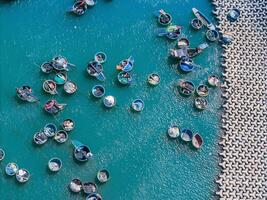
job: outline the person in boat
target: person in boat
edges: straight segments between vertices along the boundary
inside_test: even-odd
[[[71,120],[65,120],[63,124],[64,127],[68,128],[72,128],[74,124]]]
[[[126,74],[125,72],[122,76],[125,78],[130,78],[130,74],[126,72]]]
[[[97,91],[95,92],[97,95],[101,95],[103,92],[103,90],[102,89],[97,87],[95,90]]]
[[[166,14],[164,10],[160,9],[162,10],[159,11],[161,15],[160,22],[164,24],[169,22],[169,20],[170,20],[168,15]]]

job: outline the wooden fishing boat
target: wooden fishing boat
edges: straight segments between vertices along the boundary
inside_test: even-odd
[[[109,96],[104,97],[103,102],[105,106],[106,107],[110,108],[115,106],[116,104],[116,100],[114,96],[109,95]]]
[[[177,44],[178,48],[189,47],[190,43],[188,39],[186,38],[181,38],[179,39]]]
[[[179,127],[177,125],[173,125],[169,127],[167,132],[169,137],[173,139],[175,139],[179,137],[180,133]]]
[[[131,84],[132,80],[132,77],[130,73],[122,71],[122,72],[119,73],[117,77],[117,78],[119,82],[120,83],[124,85],[128,85]]]
[[[192,19],[191,24],[192,27],[197,30],[201,29],[203,26],[203,24],[201,20],[197,18],[193,18],[195,19]]]
[[[31,103],[39,101],[39,99],[34,95],[31,93],[33,92],[31,87],[26,85],[24,86],[22,86],[18,88],[16,88],[16,93],[19,99],[23,100],[24,101],[30,102]]]
[[[48,93],[52,95],[57,94],[57,86],[55,82],[51,80],[46,80],[45,82],[44,80],[43,86],[43,90]]]
[[[182,129],[181,134],[181,139],[186,142],[187,142],[191,141],[193,136],[193,132],[191,130],[187,129]]]
[[[187,49],[188,49],[187,47],[183,47],[179,49],[170,49],[170,56],[176,59],[180,59],[178,60],[182,59],[183,60],[188,59],[189,56],[188,55]]]
[[[199,97],[195,99],[195,103],[194,103],[196,108],[200,110],[202,110],[206,109],[208,103],[206,99],[201,97]]]
[[[75,65],[68,62],[68,61],[65,57],[61,56],[57,56],[52,59],[52,64],[55,70],[62,71],[69,71],[71,67],[75,67]]]
[[[5,151],[4,150],[0,148],[0,161],[2,161],[5,157]]]
[[[95,193],[97,190],[97,185],[94,183],[90,182],[86,182],[82,184],[82,188],[84,193],[87,194]]]
[[[69,189],[73,192],[75,193],[79,193],[82,189],[82,181],[80,179],[76,178],[74,180],[73,178],[69,185]]]
[[[153,73],[149,75],[148,78],[149,79],[147,79],[149,84],[155,86],[159,84],[160,82],[160,78],[159,74],[155,73]]]
[[[29,180],[30,176],[30,174],[28,170],[24,169],[19,169],[16,173],[16,178],[18,182],[23,183],[27,182]]]
[[[189,58],[192,58],[200,54],[205,49],[209,46],[207,43],[203,43],[201,44],[196,48],[188,48],[187,51]]]
[[[208,78],[208,84],[213,87],[218,87],[220,85],[220,81],[218,77],[215,75],[210,75]]]
[[[72,143],[74,147],[74,158],[79,161],[82,162],[88,161],[93,155],[91,152],[91,151],[88,146],[87,146],[76,140],[73,140]]]
[[[106,169],[101,169],[103,170],[99,170],[97,174],[97,179],[100,183],[104,183],[108,181],[110,178],[110,174],[108,170]]]
[[[12,162],[10,163],[8,163],[5,169],[6,174],[10,176],[12,176],[16,174],[19,169],[18,165],[16,163]]]
[[[57,130],[57,126],[56,125],[52,123],[49,123],[45,125],[43,131],[44,134],[48,137],[52,137],[56,134]]]
[[[42,63],[41,67],[40,67],[42,72],[44,73],[48,73],[47,74],[52,72],[54,70],[53,63],[50,61]]]
[[[46,136],[44,132],[38,132],[34,134],[33,139],[34,143],[38,145],[41,145],[47,142],[48,139],[47,134]]]
[[[64,130],[68,132],[73,130],[75,126],[75,124],[73,120],[71,119],[65,119],[62,123],[61,125],[63,129]]]
[[[204,97],[208,96],[209,92],[208,86],[202,84],[198,86],[196,90],[196,92],[199,96]]]
[[[130,72],[133,68],[134,63],[134,59],[133,56],[130,56],[129,58],[120,62],[116,67],[117,70],[121,70],[125,72]]]
[[[87,67],[87,71],[89,75],[95,77],[99,80],[101,81],[105,81],[106,78],[105,77],[103,73],[103,66],[99,63],[95,61],[91,61],[91,63],[90,61]]]
[[[194,134],[192,140],[192,144],[196,149],[200,149],[201,148],[203,144],[203,140],[200,134],[199,133],[195,133],[197,134]]]
[[[102,198],[100,194],[96,193],[91,193],[93,194],[89,194],[86,198],[86,200],[102,200]]]
[[[145,104],[144,104],[143,100],[139,99],[137,99],[133,101],[131,105],[132,109],[138,112],[141,112],[144,108]]]
[[[76,92],[78,88],[76,83],[73,82],[69,80],[70,81],[67,81],[64,85],[64,91],[68,94],[72,94]]]
[[[194,84],[192,82],[183,80],[180,80],[178,84],[179,88],[179,90],[180,94],[185,96],[189,96],[194,92],[195,88]]]
[[[54,80],[54,82],[58,85],[62,85],[66,83],[67,79],[67,74],[63,72],[59,72],[55,75]]]
[[[60,131],[57,131],[54,137],[55,141],[57,141],[59,143],[64,143],[68,140],[68,136],[67,132],[63,130],[58,130]]]
[[[196,8],[192,8],[192,11],[198,20],[199,19],[203,24],[203,25],[207,27],[208,29],[213,30],[215,29],[215,27],[207,17],[198,10]]]
[[[46,111],[51,114],[56,114],[60,111],[64,109],[67,104],[59,104],[56,100],[52,99],[50,100],[49,100],[45,103],[44,107],[45,111]]]
[[[105,88],[101,85],[95,85],[94,87],[93,85],[92,92],[93,96],[97,98],[100,98],[104,96],[105,94]]]
[[[158,23],[163,26],[165,26],[169,25],[172,21],[172,16],[168,13],[167,13],[163,10],[162,9],[158,11],[159,15],[158,16]]]
[[[107,57],[105,53],[103,52],[97,52],[94,57],[95,61],[101,64],[105,62],[106,62]]]
[[[190,72],[194,70],[195,66],[192,61],[193,60],[188,59],[190,60],[181,60],[179,66],[180,70],[186,73]]]
[[[227,19],[231,22],[233,22],[237,21],[238,17],[239,19],[240,14],[240,10],[239,10],[235,8],[233,9],[231,9],[227,15]]]
[[[209,41],[214,42],[218,40],[219,38],[219,32],[218,31],[214,29],[215,30],[208,30],[206,33],[206,37]]]
[[[55,172],[59,171],[60,170],[62,166],[62,162],[61,159],[54,157],[55,158],[51,158],[48,162],[48,167],[50,171]]]
[[[167,28],[167,32],[166,37],[172,40],[177,40],[181,33],[182,27],[180,26],[172,25],[174,26],[170,26]]]

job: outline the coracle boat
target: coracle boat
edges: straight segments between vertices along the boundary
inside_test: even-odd
[[[178,48],[180,48],[189,47],[190,43],[188,39],[186,38],[180,38],[177,43]]]
[[[46,111],[51,114],[56,114],[60,111],[64,109],[67,104],[60,104],[54,99],[50,99],[52,100],[48,100],[45,104],[44,107],[45,111]]]
[[[169,137],[173,139],[175,139],[179,137],[180,133],[179,127],[177,125],[173,125],[169,127],[167,132]]]
[[[194,92],[195,88],[194,84],[192,82],[183,80],[180,80],[178,85],[179,87],[179,91],[181,95],[189,96]]]
[[[97,185],[94,183],[90,182],[86,182],[82,184],[82,188],[84,193],[87,194],[95,193],[97,190]]]
[[[89,147],[76,140],[73,140],[72,143],[74,147],[74,158],[79,161],[82,162],[88,161],[93,155],[90,150]]]
[[[231,22],[234,22],[239,18],[240,14],[240,10],[239,10],[235,8],[233,9],[231,9],[227,15],[227,19]]]
[[[61,125],[63,129],[64,130],[68,132],[73,130],[75,125],[73,120],[71,119],[65,119],[62,123]]]
[[[159,74],[155,73],[153,73],[149,75],[148,78],[149,79],[147,79],[149,84],[155,86],[159,84],[160,82],[160,78]]]
[[[45,82],[44,80],[43,86],[43,90],[48,93],[52,95],[59,93],[57,91],[57,86],[55,82],[51,80],[46,80]]]
[[[101,85],[95,85],[94,87],[93,85],[92,91],[91,91],[94,97],[99,98],[103,97],[105,94],[105,88]]]
[[[48,137],[52,137],[56,134],[57,130],[57,126],[56,125],[52,123],[49,123],[45,125],[43,131],[44,134]]]
[[[208,103],[206,99],[201,97],[197,97],[199,98],[196,98],[194,104],[197,109],[202,110],[206,109]]]
[[[75,193],[79,193],[82,189],[82,183],[80,179],[76,178],[72,180],[69,185],[69,189],[73,192]]]
[[[139,99],[137,99],[133,101],[131,105],[132,109],[138,112],[141,112],[144,108],[145,104],[144,104],[143,100]]]
[[[130,56],[129,58],[120,62],[116,67],[117,70],[121,70],[125,72],[130,72],[133,68],[134,63],[134,59],[133,56]]]
[[[219,32],[218,31],[214,29],[215,30],[208,30],[206,33],[206,37],[209,41],[214,42],[218,40],[219,38]]]
[[[51,158],[48,162],[48,167],[50,171],[55,172],[59,171],[60,170],[62,166],[62,162],[61,159],[54,157],[55,158]]]
[[[218,87],[220,84],[219,78],[215,75],[210,75],[208,78],[208,84],[213,87]]]
[[[110,174],[108,170],[104,169],[100,170],[99,170],[97,174],[97,179],[100,183],[104,183],[108,181],[110,178]]]
[[[68,80],[70,81],[67,81],[64,85],[64,91],[68,94],[72,94],[76,92],[78,88],[76,83],[73,83],[75,82]]]
[[[31,102],[31,103],[39,101],[39,99],[31,93],[33,92],[31,87],[26,85],[25,85],[23,86],[22,86],[18,88],[16,88],[16,93],[19,99],[23,100],[24,101]]]
[[[10,163],[8,163],[5,169],[6,174],[10,176],[12,176],[16,174],[19,169],[18,165],[16,163],[12,162]]]
[[[208,96],[209,92],[208,86],[202,84],[198,86],[196,90],[196,92],[199,96],[204,97]]]
[[[207,27],[208,29],[213,30],[215,29],[215,27],[210,21],[207,17],[198,10],[196,8],[192,8],[192,11],[198,20],[199,19],[203,24],[203,25]]]
[[[192,140],[193,134],[191,130],[187,129],[182,129],[181,134],[181,139],[186,142],[188,142]]]
[[[210,45],[206,44],[208,43],[204,43],[200,44],[197,48],[188,48],[187,51],[189,58],[192,58],[198,55],[199,54]]]
[[[117,77],[118,81],[122,84],[124,85],[128,85],[131,84],[132,80],[132,77],[130,73],[122,71],[122,72],[119,73]]]
[[[47,142],[48,138],[48,136],[43,132],[38,132],[34,134],[33,139],[34,143],[38,145],[41,145]]]
[[[91,193],[93,194],[89,194],[86,198],[86,200],[102,200],[102,198],[100,194],[96,193]]]
[[[195,19],[192,19],[191,24],[192,27],[197,30],[201,29],[203,25],[202,21],[197,18],[193,18]]]
[[[59,72],[55,75],[54,80],[54,82],[58,85],[62,85],[66,83],[67,79],[67,74],[63,72]]]
[[[0,148],[0,161],[2,161],[5,157],[5,151],[4,150]]]
[[[68,139],[68,135],[67,132],[63,130],[58,130],[60,131],[57,131],[54,137],[54,138],[57,142],[63,144],[61,143],[65,143]]]
[[[95,61],[101,64],[105,62],[106,62],[107,57],[105,53],[103,52],[97,52],[94,57]]]
[[[165,26],[169,25],[172,21],[172,16],[164,11],[163,9],[162,9],[158,11],[158,22],[160,25]]]
[[[76,1],[71,8],[66,11],[71,12],[79,16],[83,15],[86,11],[87,9],[87,3],[86,5],[85,1],[81,0],[82,1]]]
[[[114,96],[109,95],[109,96],[104,97],[103,102],[105,106],[105,107],[110,108],[115,106],[116,104],[116,100]]]
[[[75,67],[75,65],[68,62],[68,61],[65,57],[61,56],[57,56],[52,59],[52,64],[55,70],[60,71],[69,71],[70,69],[70,67]]]
[[[99,80],[101,81],[105,81],[106,78],[105,77],[103,73],[103,66],[99,63],[96,61],[93,61],[89,62],[89,63],[87,67],[87,71],[89,75],[95,77]]]
[[[193,60],[187,59],[189,60],[181,60],[179,66],[180,70],[181,70],[186,73],[190,72],[194,70],[195,66],[192,61]]]
[[[200,149],[201,148],[203,144],[203,140],[200,134],[199,133],[195,133],[197,134],[194,134],[192,140],[192,144],[196,149]]]
[[[19,169],[16,173],[16,178],[18,182],[23,183],[27,182],[29,180],[30,176],[30,174],[28,170],[24,169]]]
[[[50,60],[49,62],[45,62],[40,66],[42,67],[40,67],[42,72],[44,73],[48,73],[47,74],[52,72],[54,69],[53,64]]]

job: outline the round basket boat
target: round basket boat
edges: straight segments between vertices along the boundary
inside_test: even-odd
[[[181,33],[182,27],[180,26],[172,25],[174,26],[169,26],[167,29],[168,33],[167,33],[166,37],[171,40],[177,40],[179,37]]]
[[[62,166],[62,162],[61,159],[54,157],[55,158],[51,158],[48,162],[48,167],[50,171],[55,172],[59,171],[60,170]]]
[[[43,132],[38,132],[34,134],[33,139],[34,143],[38,145],[41,145],[47,142],[48,138],[46,134]]]
[[[66,58],[62,56],[57,56],[53,58],[52,63],[53,66],[55,70],[61,71],[65,70],[66,72],[68,69],[68,62]]]
[[[40,67],[42,72],[44,73],[48,73],[47,74],[52,72],[54,70],[52,62],[45,62],[40,66],[42,67]]]
[[[180,133],[179,127],[176,125],[171,125],[173,126],[169,127],[167,132],[169,137],[173,139],[175,139],[179,137]]]
[[[197,95],[201,96],[199,97],[204,97],[208,96],[209,92],[209,89],[207,85],[204,85],[202,84],[198,86],[196,90]]]
[[[97,98],[100,98],[104,96],[105,94],[105,88],[101,85],[95,85],[94,87],[93,85],[92,91],[91,91],[93,96]]]
[[[57,86],[55,82],[51,80],[46,80],[45,82],[44,80],[43,86],[43,90],[48,93],[53,95],[56,94],[57,94]]]
[[[0,148],[0,161],[2,161],[5,157],[5,151],[4,150]]]
[[[117,70],[120,70],[125,72],[129,72],[133,70],[134,64],[134,60],[133,56],[128,57],[130,58],[121,61],[116,67]]]
[[[143,101],[144,100],[138,99],[137,99],[133,101],[131,105],[132,109],[138,112],[140,112],[144,109],[145,105]]]
[[[90,76],[97,77],[103,70],[103,66],[99,63],[95,61],[91,61],[91,63],[90,61],[87,67],[87,71]]]
[[[92,157],[92,154],[88,146],[84,145],[81,145],[74,148],[74,155],[75,159],[81,162],[84,162],[90,160],[88,159]]]
[[[178,41],[177,45],[179,49],[180,48],[189,47],[190,43],[188,39],[186,38],[180,38]]]
[[[28,170],[24,169],[19,169],[16,173],[16,178],[18,182],[23,183],[27,182],[29,180],[30,176],[30,174]]]
[[[16,173],[19,169],[18,165],[16,163],[12,162],[10,163],[8,163],[5,169],[5,171],[7,175],[12,176],[16,174]]]
[[[181,139],[186,142],[187,142],[191,141],[193,136],[193,132],[191,130],[187,129],[182,129],[181,134]]]
[[[158,23],[163,26],[168,26],[172,21],[172,16],[170,14],[163,12],[165,13],[161,13],[158,17]]]
[[[70,192],[71,191],[75,193],[79,193],[82,189],[82,181],[80,179],[76,178],[74,180],[73,178],[69,185]]]
[[[206,109],[208,103],[206,99],[201,97],[197,97],[199,98],[196,98],[194,104],[197,109],[202,110]]]
[[[68,132],[73,130],[75,126],[75,124],[73,120],[71,119],[65,119],[62,123],[61,125],[63,129],[64,130]]]
[[[206,37],[209,41],[214,42],[218,40],[219,38],[219,32],[215,30],[208,30],[206,33]]]
[[[91,193],[93,194],[89,194],[86,198],[86,200],[102,200],[102,198],[100,194],[96,193]]]
[[[155,73],[153,73],[149,75],[148,78],[149,79],[147,79],[149,84],[155,86],[159,84],[160,82],[160,78],[159,74]]]
[[[66,83],[67,79],[67,74],[63,72],[59,72],[55,75],[54,80],[54,82],[58,85],[62,85]]]
[[[210,75],[208,78],[208,84],[213,87],[218,87],[220,84],[219,78],[215,75]]]
[[[114,96],[109,95],[109,96],[104,97],[103,102],[105,106],[105,107],[110,108],[115,106],[116,104],[116,100]]]
[[[202,21],[197,18],[193,18],[195,19],[192,19],[191,24],[192,27],[197,30],[201,29],[203,26],[203,25]]]
[[[45,125],[43,130],[44,134],[48,137],[52,137],[56,134],[57,130],[57,126],[56,125],[52,123],[49,123]]]
[[[100,170],[99,170],[97,174],[97,179],[100,183],[104,183],[108,181],[110,178],[110,174],[108,170],[104,169]]]
[[[240,10],[239,10],[235,8],[233,9],[231,9],[227,15],[227,19],[231,22],[234,22],[239,18],[240,14]]]
[[[58,130],[60,131],[57,131],[54,137],[55,140],[59,143],[64,143],[68,140],[68,136],[67,132],[63,130]]]
[[[95,61],[102,64],[102,63],[106,62],[107,58],[106,54],[103,52],[97,52],[94,57]]]
[[[82,184],[82,188],[84,193],[87,194],[95,193],[97,190],[97,185],[94,183],[90,182],[86,182]]]
[[[84,2],[82,1],[76,1],[72,7],[71,11],[75,14],[79,16],[81,16],[85,13],[87,9],[87,5],[86,4],[82,5],[80,5]]]
[[[78,88],[77,87],[76,83],[75,83],[71,81],[67,81],[64,85],[64,91],[68,94],[72,94],[76,92]]]
[[[117,78],[119,82],[120,83],[124,85],[128,85],[131,84],[132,80],[132,77],[130,73],[122,71],[122,72],[119,73],[117,77]]]
[[[183,81],[183,80],[179,82],[179,93],[182,95],[186,96],[190,96],[192,93],[193,95],[193,93],[195,89],[195,87],[193,83],[189,81]]]
[[[196,149],[200,149],[201,148],[203,144],[203,140],[200,134],[199,133],[195,133],[197,134],[194,134],[192,140],[192,144]]]
[[[181,60],[179,66],[179,67],[181,71],[186,73],[190,72],[194,70],[194,63],[193,65],[192,60]]]

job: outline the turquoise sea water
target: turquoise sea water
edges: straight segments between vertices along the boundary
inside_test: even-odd
[[[175,63],[168,59],[168,49],[175,46],[175,42],[171,42],[164,38],[157,38],[153,32],[158,26],[152,12],[162,8],[172,14],[174,23],[184,26],[183,35],[189,37],[192,48],[205,41],[204,30],[196,32],[188,25],[193,16],[191,8],[196,7],[213,20],[211,3],[207,0],[199,1],[155,0],[107,1],[101,0],[82,17],[75,17],[64,12],[74,2],[70,0],[60,1],[38,0],[0,1],[0,87],[2,92],[0,99],[0,146],[6,150],[6,158],[0,164],[0,200],[12,200],[47,199],[51,200],[68,199],[85,199],[84,195],[71,194],[67,187],[72,178],[78,177],[84,181],[95,181],[96,172],[102,168],[108,168],[111,174],[111,180],[103,185],[99,185],[99,191],[104,199],[112,200],[129,199],[137,200],[166,199],[200,200],[215,199],[216,184],[214,182],[218,173],[218,145],[221,97],[219,89],[211,89],[208,99],[210,107],[201,113],[192,108],[194,96],[187,98],[181,97],[176,91],[174,85],[181,78],[192,80],[196,85],[205,81],[210,73],[221,74],[220,63],[220,48],[214,43],[198,57],[194,61],[202,67],[188,75],[177,72]],[[78,84],[78,92],[70,97],[63,93],[63,88],[59,88],[59,95],[55,97],[59,102],[68,103],[67,108],[55,117],[50,116],[42,110],[43,103],[52,97],[42,91],[42,82],[50,77],[41,73],[36,66],[58,54],[66,56],[70,62],[76,64],[77,68],[69,73],[69,78]],[[39,148],[32,144],[32,135],[49,122],[54,122],[59,125],[65,118],[73,118],[77,124],[74,131],[69,134],[70,139],[77,139],[90,146],[94,156],[92,160],[82,164],[73,161],[71,141],[58,145],[52,139]],[[116,96],[118,103],[116,107],[108,110],[103,107],[101,100],[96,100],[88,94],[94,84],[98,84],[98,81],[89,77],[85,70],[88,62],[98,50],[107,52],[108,60],[104,67],[107,79],[105,83],[106,93]],[[166,130],[171,123],[175,123],[182,127],[187,127],[202,134],[205,143],[201,150],[195,151],[189,145],[166,138]],[[135,57],[134,82],[130,87],[122,87],[117,83],[115,66],[121,60],[131,55]],[[20,167],[28,169],[32,176],[26,184],[18,184],[14,177],[7,177],[4,173],[5,164],[12,161],[16,162]],[[36,95],[41,99],[41,103],[31,104],[20,102],[15,95],[15,88],[23,84],[31,85]],[[48,172],[47,165],[48,160],[55,155],[63,160],[63,169],[55,174]],[[129,107],[132,100],[142,97],[146,106],[142,113],[133,113]],[[161,85],[151,88],[146,82],[146,76],[152,72],[158,72],[161,76]]]

